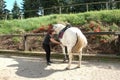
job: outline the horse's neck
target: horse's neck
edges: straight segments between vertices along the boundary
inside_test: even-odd
[[[61,26],[60,28],[59,26],[58,33],[65,28],[65,26]]]
[[[66,27],[60,27],[59,31],[64,30],[62,29]]]

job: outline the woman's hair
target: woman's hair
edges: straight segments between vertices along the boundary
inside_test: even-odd
[[[48,34],[53,34],[51,33],[55,31],[53,29],[49,29],[48,32]]]

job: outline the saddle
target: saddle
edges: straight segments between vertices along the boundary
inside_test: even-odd
[[[68,28],[73,27],[69,24],[67,24],[65,28],[64,28],[59,32],[58,37],[60,40],[62,38],[64,33]]]

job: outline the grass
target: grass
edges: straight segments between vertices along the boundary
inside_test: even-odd
[[[64,22],[69,22],[73,25],[84,25],[90,21],[92,20],[95,21],[99,21],[108,23],[112,24],[111,23],[119,24],[120,22],[120,10],[104,10],[102,11],[92,11],[83,13],[71,14],[53,14],[48,16],[44,16],[32,18],[25,19],[19,20],[4,20],[0,21],[0,34],[18,34],[23,33],[30,32],[35,29],[42,26],[42,25],[55,24],[53,23]]]

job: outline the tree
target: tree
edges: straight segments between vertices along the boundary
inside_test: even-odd
[[[5,1],[4,0],[0,0],[0,19],[3,19],[4,17],[4,12],[6,5],[5,6]]]
[[[51,14],[56,14],[60,13],[60,9],[61,9],[62,13],[64,10],[63,6],[65,5],[65,0],[40,0],[41,4],[41,8],[42,6],[44,10],[44,14],[46,15]],[[59,7],[63,7],[61,8]]]
[[[9,19],[10,11],[8,9],[4,9],[4,13],[2,14],[4,14],[4,18],[5,20]]]
[[[15,0],[12,11],[13,19],[18,19],[21,14],[20,9],[16,1],[17,0]]]
[[[86,12],[88,9],[89,11],[94,10],[99,10],[106,9],[106,4],[104,3],[99,4],[95,4],[94,2],[110,2],[110,1],[112,2],[108,4],[108,8],[116,9],[114,8],[119,7],[120,7],[119,4],[118,4],[113,1],[117,1],[115,0],[33,0],[35,1],[31,0],[22,0],[24,1],[23,6],[24,15],[26,18],[31,17],[35,17],[40,15],[38,13],[42,11],[43,9],[44,11],[44,15],[54,14],[65,13],[71,13]],[[80,5],[77,4],[82,4]],[[94,4],[92,4],[93,2]],[[90,4],[87,4],[88,3]]]
[[[23,0],[23,9],[24,17],[27,18],[31,17],[35,17],[39,16],[38,12],[39,14],[40,4],[41,6],[40,0],[33,0],[35,1],[31,0]]]

